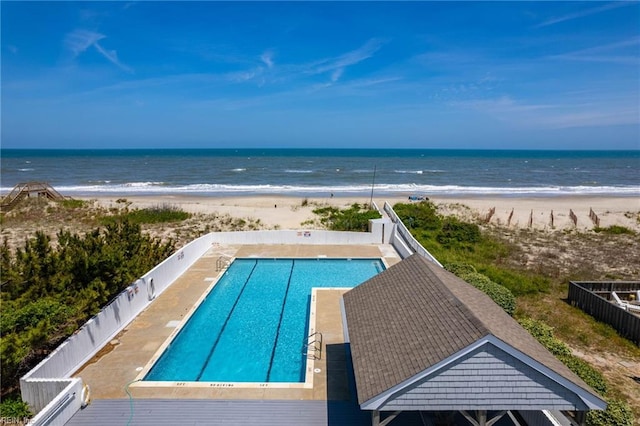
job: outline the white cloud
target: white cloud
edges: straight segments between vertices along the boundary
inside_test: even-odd
[[[262,61],[269,69],[273,68],[274,64],[273,59],[273,52],[271,51],[266,51],[259,57]]]
[[[134,71],[129,67],[120,62],[117,56],[117,52],[114,50],[108,51],[104,49],[101,45],[96,42],[94,46],[103,56],[115,65],[127,72],[131,73]]]
[[[623,64],[636,65],[640,64],[640,56],[637,52],[640,47],[640,37],[633,37],[621,41],[579,50],[558,55],[551,56],[550,59],[559,59],[590,62],[605,62],[617,64]],[[632,54],[630,51],[625,54],[619,50],[627,47],[635,47]],[[618,51],[616,53],[610,53]]]
[[[332,71],[354,65],[371,57],[382,47],[383,43],[381,40],[376,39],[372,39],[359,48],[341,55],[340,56],[319,61],[311,65],[311,73],[316,74],[320,74],[325,72]]]
[[[333,83],[337,82],[342,75],[344,71],[344,68],[338,68],[333,71],[331,75],[331,82]]]
[[[127,72],[132,73],[133,71],[130,67],[122,63],[118,58],[116,50],[105,50],[98,42],[107,37],[104,35],[96,32],[79,29],[67,34],[64,42],[65,46],[73,55],[74,59],[86,51],[88,48],[93,47],[104,57],[114,65]]]
[[[100,40],[107,36],[91,31],[85,30],[75,30],[65,36],[65,46],[74,56],[74,58],[78,56]]]
[[[534,28],[538,28],[547,26],[595,14],[625,6],[631,5],[637,3],[634,1],[621,1],[617,2],[608,3],[604,5],[587,9],[557,17],[551,18],[544,21],[534,26]]]

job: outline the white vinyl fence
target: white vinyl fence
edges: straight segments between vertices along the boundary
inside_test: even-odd
[[[439,266],[442,266],[434,256],[430,253],[417,241],[399,218],[391,206],[386,201],[384,205],[384,210],[391,219],[395,225],[392,240],[392,244],[399,254],[404,258],[415,252],[428,259]]]

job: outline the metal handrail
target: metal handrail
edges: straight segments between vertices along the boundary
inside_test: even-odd
[[[321,332],[318,331],[313,333],[307,337],[307,343],[303,345],[302,354],[308,357],[310,356],[310,349],[314,350],[312,356],[314,360],[320,360],[322,353],[322,347],[323,337]],[[314,339],[310,341],[310,339]]]

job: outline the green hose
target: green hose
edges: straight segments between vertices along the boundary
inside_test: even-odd
[[[130,426],[132,420],[134,415],[133,397],[132,396],[129,390],[129,386],[134,383],[140,380],[138,379],[130,382],[125,385],[125,391],[129,398],[130,406],[130,415],[127,423],[126,426]]]

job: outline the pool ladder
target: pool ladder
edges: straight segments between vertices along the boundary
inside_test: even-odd
[[[322,352],[322,345],[323,337],[321,332],[315,332],[308,336],[307,341],[303,346],[302,353],[304,355],[309,359],[320,360]]]
[[[216,266],[216,271],[221,271],[227,269],[231,262],[231,260],[228,256],[222,255],[217,259]]]

